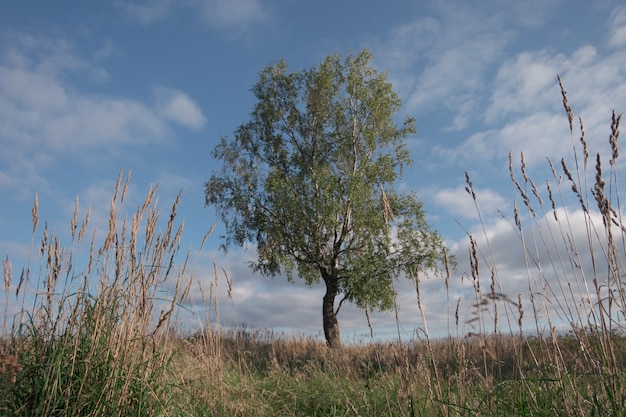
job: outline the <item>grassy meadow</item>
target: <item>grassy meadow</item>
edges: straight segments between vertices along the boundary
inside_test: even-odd
[[[518,195],[510,225],[517,230],[528,262],[528,295],[508,294],[495,265],[488,265],[488,277],[478,265],[489,261],[490,246],[482,247],[470,236],[470,265],[463,266],[474,289],[476,332],[443,338],[425,336],[412,342],[363,343],[330,350],[318,340],[297,336],[278,336],[269,331],[239,329],[223,332],[208,327],[193,334],[182,334],[174,317],[187,300],[194,279],[188,253],[179,253],[182,224],[177,221],[177,201],[163,218],[156,206],[156,188],[148,191],[144,202],[131,216],[121,215],[128,183],[120,174],[112,201],[106,236],[88,236],[89,214],[79,219],[78,206],[70,223],[71,239],[66,246],[39,218],[37,200],[32,207],[33,234],[29,264],[22,270],[14,271],[9,258],[3,261],[4,293],[3,324],[0,342],[0,416],[524,416],[626,416],[626,343],[623,324],[626,307],[624,244],[626,237],[618,191],[618,143],[620,115],[613,114],[606,151],[608,161],[589,153],[582,120],[575,118],[562,87],[565,118],[570,124],[573,167],[564,160],[548,162],[554,177],[536,181],[528,175],[522,154],[519,168],[511,161],[509,174]],[[575,246],[571,238],[573,228],[585,228],[589,246]],[[563,207],[573,199],[584,214],[582,219],[570,219]],[[558,319],[569,322],[567,330],[538,324]],[[470,176],[466,177],[468,194],[476,199]],[[217,265],[214,285],[224,285]],[[216,305],[215,296],[208,292],[205,304]],[[535,322],[537,331],[527,331],[528,323]],[[552,249],[564,245],[570,249],[565,253]],[[459,310],[451,320],[459,328]],[[536,263],[548,257],[550,265]],[[449,275],[440,284],[448,286]]]

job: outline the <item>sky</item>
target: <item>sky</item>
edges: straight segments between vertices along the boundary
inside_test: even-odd
[[[77,197],[82,215],[90,207],[92,227],[106,231],[110,204],[119,170],[132,173],[127,208],[136,208],[152,183],[158,185],[159,205],[166,213],[180,190],[179,220],[185,220],[182,247],[193,252],[194,285],[208,288],[215,279],[214,265],[231,280],[231,289],[221,281],[219,319],[223,326],[241,325],[291,334],[321,335],[321,285],[308,288],[300,282],[253,275],[246,263],[254,257],[254,247],[219,252],[220,223],[201,249],[202,239],[217,219],[214,209],[204,205],[203,183],[221,166],[210,157],[216,142],[247,121],[255,100],[250,90],[264,66],[284,58],[292,70],[310,68],[331,54],[369,49],[373,55],[372,65],[385,72],[404,103],[397,117],[414,116],[418,133],[406,139],[413,161],[398,186],[415,191],[424,204],[428,221],[445,239],[458,264],[446,284],[442,277],[421,277],[420,292],[424,315],[419,311],[414,283],[398,281],[398,312],[371,314],[375,338],[416,337],[474,332],[475,294],[469,259],[469,234],[478,243],[483,292],[488,291],[492,273],[497,276],[498,290],[512,301],[501,302],[501,315],[508,307],[515,328],[518,299],[526,308],[527,321],[533,295],[543,295],[546,312],[539,314],[542,328],[553,326],[549,316],[567,323],[566,309],[557,307],[565,296],[555,288],[570,278],[584,289],[571,295],[575,305],[585,305],[584,287],[593,271],[590,255],[583,254],[590,224],[601,226],[602,220],[592,211],[585,217],[565,180],[560,184],[565,195],[558,224],[545,197],[546,212],[537,209],[534,221],[509,176],[509,154],[513,154],[513,168],[519,178],[522,152],[525,167],[544,196],[548,179],[557,189],[561,158],[574,164],[573,146],[580,152],[578,119],[571,135],[557,78],[560,73],[574,114],[581,117],[591,155],[589,176],[593,182],[596,152],[600,152],[608,168],[611,113],[626,110],[626,7],[618,0],[546,0],[414,1],[176,0],[8,1],[0,4],[0,256],[18,271],[27,263],[32,236],[31,207],[37,194],[40,218],[62,235],[67,233]],[[338,314],[343,338],[350,340],[368,339],[369,331],[364,311],[345,305]],[[184,328],[204,325],[204,318],[216,319],[213,306],[204,305],[195,286],[188,314],[180,319]],[[552,236],[554,252],[544,249],[522,250],[521,238],[541,239]],[[567,245],[580,248],[581,264],[570,270],[560,256],[567,256]],[[528,236],[514,226],[514,206],[529,223]],[[479,212],[466,190],[466,172],[474,186]],[[567,218],[566,240],[557,232]],[[547,157],[554,162],[558,177],[552,176]],[[531,319],[523,325],[532,329],[537,321]],[[462,317],[456,326],[455,311]]]

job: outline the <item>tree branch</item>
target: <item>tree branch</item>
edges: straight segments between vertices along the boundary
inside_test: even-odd
[[[341,307],[343,303],[347,298],[348,300],[348,294],[346,294],[341,300],[335,312],[335,316],[336,315],[338,314]]]

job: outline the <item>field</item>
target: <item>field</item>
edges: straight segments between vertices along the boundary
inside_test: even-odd
[[[571,128],[574,168],[564,160],[550,164],[554,177],[539,189],[526,171],[522,154],[518,176],[511,157],[509,175],[520,197],[511,221],[528,254],[530,303],[523,303],[517,294],[506,294],[496,273],[481,277],[478,252],[489,253],[470,235],[470,280],[475,285],[477,333],[439,338],[424,337],[411,342],[372,343],[329,349],[319,341],[305,337],[276,335],[269,330],[235,329],[224,332],[209,327],[191,334],[180,334],[175,313],[189,296],[193,276],[188,265],[189,255],[179,253],[182,225],[177,225],[177,201],[163,224],[156,206],[156,189],[149,190],[142,206],[128,218],[120,214],[127,186],[121,175],[113,195],[107,236],[86,238],[90,214],[79,220],[78,207],[70,222],[71,240],[68,246],[39,221],[37,200],[32,207],[33,226],[30,264],[16,274],[8,258],[3,261],[4,292],[3,329],[0,342],[0,415],[23,416],[434,416],[615,416],[626,415],[626,341],[623,336],[626,295],[623,266],[626,231],[622,221],[618,187],[618,144],[620,115],[613,114],[608,144],[608,164],[599,156],[590,158],[582,120],[576,121],[562,88],[564,109]],[[584,228],[588,236],[588,247],[571,246],[566,255],[549,249],[569,240],[572,228]],[[540,328],[538,316],[550,322],[553,313],[567,318],[568,329]],[[584,214],[582,221],[572,221],[564,208],[573,199]],[[542,252],[552,263],[538,270],[533,255]],[[536,332],[524,331],[522,323],[537,322]],[[531,296],[548,287],[553,298]],[[476,198],[469,175],[466,182],[469,195]],[[591,276],[581,262],[592,259]],[[206,294],[206,304],[216,303],[211,294]],[[450,319],[459,325],[459,315]]]

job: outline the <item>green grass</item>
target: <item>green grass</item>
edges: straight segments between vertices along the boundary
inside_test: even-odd
[[[178,253],[182,226],[176,224],[178,199],[163,223],[156,207],[156,189],[149,190],[143,205],[127,218],[122,211],[128,180],[123,184],[121,173],[113,196],[107,236],[94,236],[89,244],[83,243],[89,223],[89,213],[79,222],[78,205],[70,223],[71,239],[66,247],[47,226],[40,229],[37,200],[33,207],[33,240],[30,263],[16,276],[7,257],[3,264],[5,305],[0,343],[0,415],[25,416],[411,416],[624,416],[626,408],[626,342],[623,325],[626,308],[623,255],[626,230],[622,225],[618,186],[618,142],[620,115],[613,115],[610,131],[608,169],[603,170],[602,158],[590,159],[583,128],[575,131],[572,111],[562,88],[564,105],[570,126],[575,170],[565,161],[550,165],[554,175],[540,189],[528,174],[522,154],[519,174],[510,160],[510,175],[518,196],[511,222],[528,262],[528,292],[544,297],[507,293],[492,256],[489,241],[470,236],[468,280],[474,287],[475,304],[469,319],[477,331],[471,335],[435,339],[428,336],[410,343],[367,343],[330,350],[319,340],[238,329],[219,333],[210,327],[182,337],[173,318],[188,294],[193,276],[187,270],[188,255]],[[588,246],[576,247],[571,240],[572,229],[582,226],[588,231]],[[563,208],[571,208],[572,198],[584,212],[582,223],[572,224]],[[552,324],[557,316],[571,323],[567,333],[558,333]],[[591,274],[580,267],[584,259],[592,259],[594,268]],[[476,200],[471,179],[467,176],[467,191]],[[210,297],[204,303],[217,307],[217,300]],[[526,330],[530,322],[537,330],[534,335]],[[567,253],[554,250],[565,242]],[[458,329],[463,319],[451,318]],[[442,284],[448,288],[449,275]]]
[[[520,359],[518,344],[526,342],[518,337],[491,337],[486,339],[489,349],[498,352],[485,363],[479,341],[457,340],[435,340],[432,347],[435,357],[427,357],[432,354],[424,343],[399,344],[395,343],[349,346],[338,352],[326,349],[322,343],[303,338],[270,342],[241,341],[240,333],[224,335],[215,341],[219,346],[203,346],[198,337],[185,340],[179,353],[190,367],[198,363],[197,378],[188,379],[187,390],[195,393],[198,408],[215,411],[215,415],[301,416],[310,415],[414,416],[421,415],[456,415],[467,416],[490,415],[620,415],[622,405],[610,397],[621,388],[606,386],[613,384],[607,372],[599,374],[590,372],[589,365],[582,364],[579,352],[571,348],[573,336],[556,337],[565,367],[554,363],[552,354],[533,363]],[[554,339],[531,339],[525,346],[535,354],[553,344]],[[626,340],[614,338],[614,347],[622,351],[626,348]],[[626,375],[623,371],[613,377],[623,382]],[[218,363],[212,353],[219,349],[222,355]],[[438,366],[437,373],[431,366],[432,362]],[[596,362],[601,356],[590,356]]]

